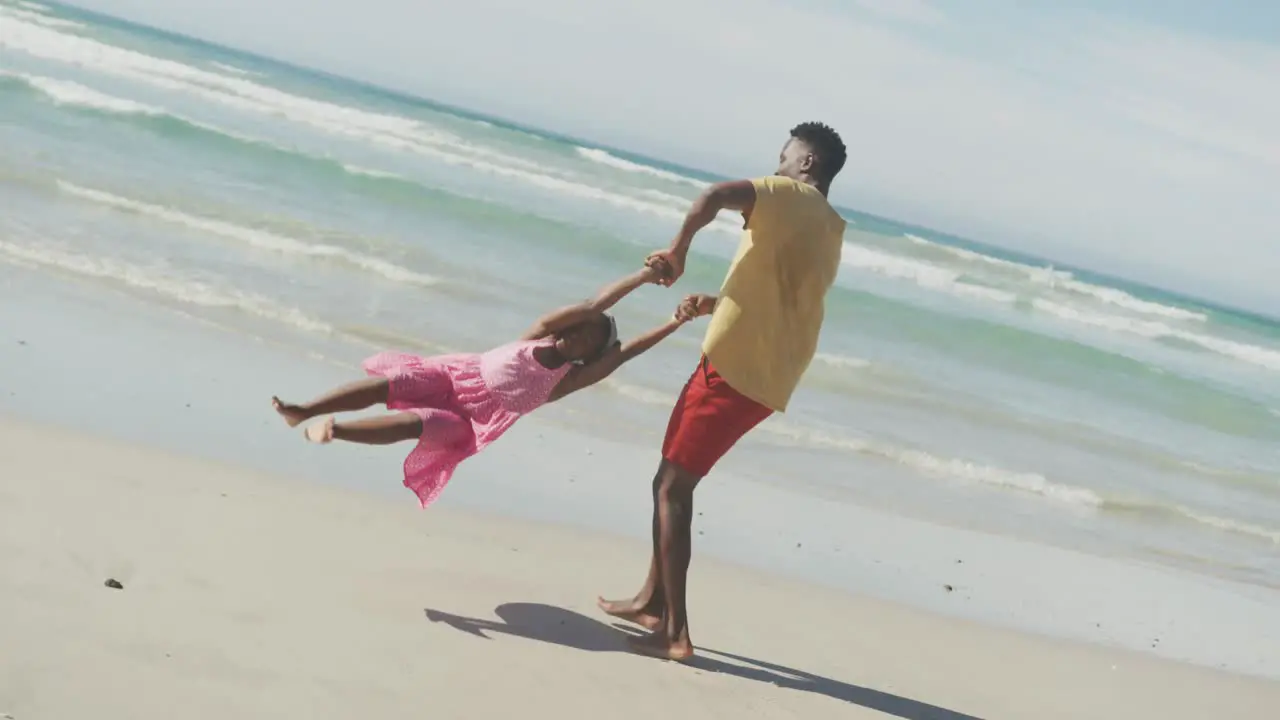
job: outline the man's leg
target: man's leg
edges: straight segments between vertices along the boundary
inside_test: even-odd
[[[652,495],[653,506],[651,523],[652,541],[652,553],[648,574],[640,590],[631,599],[610,601],[598,597],[597,606],[607,614],[651,630],[656,630],[662,621],[666,606],[662,572],[661,541],[661,504],[662,489],[668,466],[667,458],[673,443],[677,441],[686,420],[686,410],[691,394],[696,398],[701,386],[698,382],[704,369],[705,359],[699,364],[682,390],[672,410],[665,436],[662,451],[663,460],[653,478]]]
[[[656,535],[657,554],[656,562],[660,584],[654,594],[655,598],[661,597],[662,608],[661,619],[650,635],[631,641],[634,649],[645,654],[673,660],[684,660],[694,653],[689,631],[686,602],[687,576],[691,554],[694,491],[701,478],[671,462],[664,461],[655,482],[655,503],[658,528]]]
[[[641,625],[655,632],[636,645],[636,650],[668,659],[682,659],[692,654],[685,601],[687,572],[691,554],[693,492],[699,482],[740,437],[771,414],[771,410],[733,391],[704,357],[681,394],[672,413],[663,447],[663,461],[654,480],[653,547],[649,576],[640,591],[631,601],[600,602],[601,609],[615,616]]]
[[[650,630],[655,630],[661,623],[666,605],[660,567],[660,535],[659,494],[666,464],[664,460],[653,480],[653,508],[651,525],[652,541],[651,560],[647,577],[639,591],[631,598],[623,600],[606,600],[601,596],[597,601],[598,607],[607,614]]]

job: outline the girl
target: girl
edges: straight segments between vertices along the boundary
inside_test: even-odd
[[[519,340],[480,354],[454,354],[426,358],[402,353],[385,352],[364,360],[363,368],[370,378],[343,386],[307,404],[293,405],[272,397],[273,406],[291,427],[322,414],[326,418],[305,428],[306,439],[325,444],[334,439],[378,445],[414,440],[418,443],[404,462],[404,485],[415,492],[424,508],[436,499],[460,463],[493,442],[526,413],[605,379],[624,363],[653,347],[690,318],[681,315],[622,346],[618,343],[616,323],[605,311],[642,284],[660,282],[667,269],[657,262],[602,289],[595,298],[551,312],[537,321]],[[339,423],[329,414],[364,409],[380,403],[397,413]]]

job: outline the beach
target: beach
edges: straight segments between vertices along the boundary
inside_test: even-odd
[[[627,654],[624,633],[595,610],[594,598],[632,592],[647,562],[648,482],[652,451],[582,436],[556,417],[532,417],[459,474],[439,503],[424,511],[398,481],[400,453],[372,448],[309,445],[274,416],[266,401],[272,391],[299,390],[343,378],[342,368],[296,359],[286,347],[228,345],[226,329],[193,326],[166,310],[131,307],[128,297],[105,303],[93,290],[42,288],[10,277],[0,318],[5,415],[0,425],[0,638],[0,711],[17,718],[93,716],[109,718],[183,717],[375,716],[487,717],[497,714],[639,717],[661,712],[680,717],[1121,718],[1270,717],[1280,697],[1275,591],[1132,562],[1070,552],[875,511],[829,505],[722,472],[700,492],[690,602],[699,659],[688,668]],[[139,334],[165,332],[179,353],[138,355]],[[84,373],[75,349],[114,318],[95,344],[94,374]]]
[[[635,268],[647,253],[668,243],[697,193],[722,176],[438,103],[60,5],[0,2],[0,267],[52,284],[73,283],[230,330],[225,342],[240,348],[267,341],[343,369],[376,351],[481,351],[515,338],[541,313],[583,297]],[[819,350],[786,416],[769,419],[735,450],[731,470],[779,489],[1064,548],[1127,558],[1268,587],[1280,586],[1280,325],[1274,319],[1059,263],[840,206],[848,223],[839,276],[829,295]],[[700,326],[676,334],[556,416],[581,435],[629,445],[662,429],[673,397],[696,362]],[[643,288],[616,308],[620,334],[627,338],[665,321],[684,293],[716,291],[731,260],[741,223],[726,214],[699,235],[678,288]],[[169,347],[161,334],[141,332],[137,352]],[[760,174],[772,172],[775,146],[759,149]]]
[[[593,602],[634,593],[647,566],[651,481],[673,399],[696,364],[704,323],[691,324],[598,386],[540,410],[462,468],[436,504],[424,512],[401,482],[406,447],[311,446],[270,410],[272,395],[299,402],[361,375],[360,360],[378,351],[479,352],[515,338],[542,312],[589,295],[668,242],[694,197],[721,176],[58,5],[0,1],[0,717],[94,717],[564,716],[1012,718],[1273,718],[1280,695],[1280,321],[841,206],[849,228],[818,351],[786,415],[768,420],[735,447],[698,490],[689,605],[699,658],[690,668],[633,657]],[[741,223],[724,216],[699,235],[677,288],[643,287],[616,308],[623,338],[664,322],[684,293],[715,291],[731,258]],[[761,148],[762,172],[770,171],[776,148]]]
[[[674,717],[1133,718],[1269,718],[1280,701],[1280,684],[1137,655],[1000,630],[776,578],[702,558],[695,562],[692,609],[701,655],[686,667],[626,654],[624,630],[612,627],[593,609],[593,592],[630,587],[646,549],[643,544],[548,525],[450,510],[426,512],[361,493],[260,476],[229,466],[7,420],[0,426],[5,472],[0,492],[0,630],[7,651],[0,655],[0,710],[16,718],[281,717],[567,717]]]

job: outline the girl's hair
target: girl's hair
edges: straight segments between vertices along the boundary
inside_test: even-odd
[[[618,332],[616,320],[613,316],[607,313],[602,313],[601,316],[605,325],[605,339],[597,353],[591,357],[573,361],[576,365],[584,365],[590,362],[593,362],[603,356],[613,344],[618,341]]]

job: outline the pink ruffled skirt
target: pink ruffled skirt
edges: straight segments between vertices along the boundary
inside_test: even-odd
[[[414,413],[422,420],[422,433],[417,444],[404,461],[404,485],[416,494],[424,508],[436,500],[460,463],[494,441],[518,419],[519,415],[505,410],[491,394],[481,375],[479,354],[466,354],[425,357],[396,352],[383,352],[366,359],[362,366],[367,375],[384,377],[389,380],[388,409]]]

